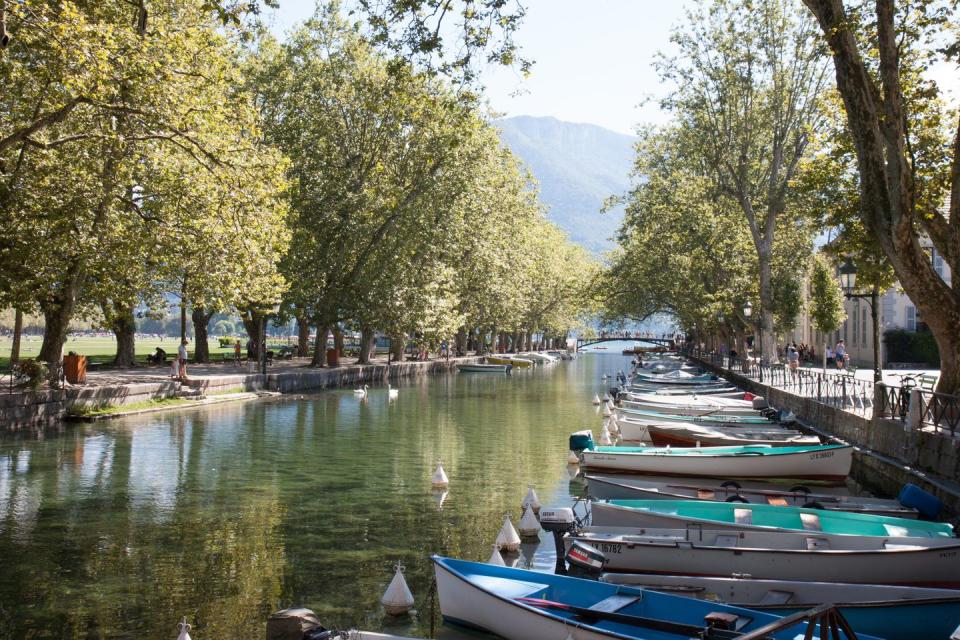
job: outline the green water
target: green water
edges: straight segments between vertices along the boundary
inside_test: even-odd
[[[176,624],[183,615],[194,625],[193,640],[262,639],[266,616],[281,607],[304,606],[313,609],[328,626],[365,628],[428,637],[432,622],[437,637],[464,638],[464,632],[440,626],[438,611],[428,603],[432,578],[431,552],[486,561],[506,511],[516,520],[528,483],[534,483],[543,503],[568,505],[581,485],[571,481],[566,461],[568,433],[585,427],[597,429],[601,422],[589,400],[606,386],[599,375],[625,368],[628,359],[617,356],[588,356],[511,376],[460,374],[401,382],[399,399],[389,403],[385,389],[371,389],[367,400],[357,399],[350,390],[157,414],[68,428],[63,433],[0,438],[0,638],[176,638]],[[402,561],[420,613],[398,622],[384,617],[379,601],[397,560]],[[517,560],[520,566],[553,570],[553,542],[543,533],[540,545],[527,545]],[[430,475],[441,458],[451,481],[447,494],[431,490]]]

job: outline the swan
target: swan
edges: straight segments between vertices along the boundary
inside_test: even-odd
[[[367,393],[368,385],[364,385],[361,387],[353,390],[354,395],[362,398],[366,397]]]
[[[395,388],[392,388],[389,382],[387,382],[387,386],[388,396],[389,399],[394,399],[398,397],[399,393],[399,389]]]

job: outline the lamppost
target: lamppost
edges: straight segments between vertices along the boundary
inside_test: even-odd
[[[882,382],[882,372],[880,366],[879,345],[880,335],[877,311],[878,297],[877,287],[873,287],[869,294],[854,294],[856,283],[857,269],[848,256],[839,268],[839,275],[840,283],[846,299],[863,299],[869,302],[871,313],[873,333],[873,363],[874,383]]]
[[[267,325],[270,318],[276,316],[279,312],[280,307],[279,302],[271,305],[264,305],[264,316],[261,323],[260,350],[260,373],[265,376],[267,373],[267,350],[266,345],[267,329]]]

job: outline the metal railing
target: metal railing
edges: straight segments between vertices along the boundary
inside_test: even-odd
[[[690,349],[688,355],[709,363],[713,366],[767,385],[866,417],[872,417],[873,409],[874,385],[873,381],[857,379],[850,373],[827,373],[806,367],[790,368],[783,364],[765,364],[752,359],[734,358],[715,353],[708,353]]]

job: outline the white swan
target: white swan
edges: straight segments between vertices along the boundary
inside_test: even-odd
[[[392,387],[388,381],[387,384],[388,398],[391,399],[396,399],[399,394],[399,389]]]
[[[368,385],[364,385],[361,387],[353,390],[354,395],[362,398],[366,397],[367,393]]]

